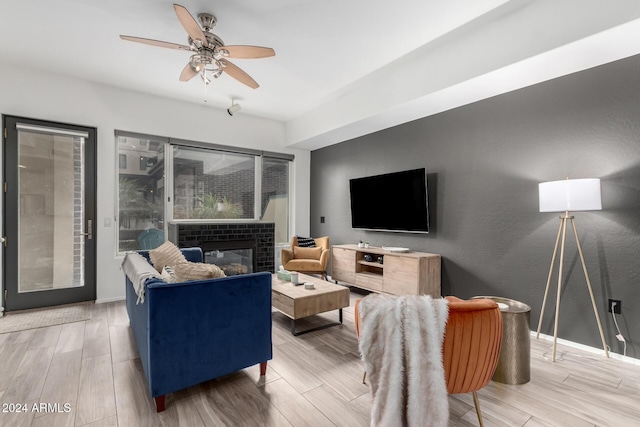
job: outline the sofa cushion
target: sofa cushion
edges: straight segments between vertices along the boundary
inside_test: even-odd
[[[181,262],[187,262],[184,256],[178,247],[176,247],[172,242],[167,241],[155,249],[151,250],[149,253],[150,260],[157,271],[161,272],[164,266],[168,265],[169,266],[174,267]]]
[[[294,246],[293,250],[294,252],[294,259],[304,259],[319,260],[321,256],[322,252],[322,248],[318,247],[311,248]]]
[[[176,283],[176,275],[173,267],[166,265],[165,265],[162,270],[161,275],[164,280],[168,283]]]
[[[218,278],[225,277],[225,273],[215,264],[201,263],[196,263],[185,261],[178,264],[174,267],[177,282],[182,282],[192,280],[202,280],[212,278]]]
[[[299,259],[292,259],[283,267],[290,271],[312,272],[316,272],[320,273],[324,271],[322,264],[319,260]]]
[[[314,239],[310,237],[302,237],[296,236],[298,244],[298,246],[303,247],[316,247],[316,244]]]

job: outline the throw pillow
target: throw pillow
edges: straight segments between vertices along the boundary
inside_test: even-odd
[[[316,244],[314,239],[309,237],[301,237],[297,236],[298,246],[301,247],[316,247]]]
[[[319,260],[321,256],[322,252],[322,247],[315,247],[311,248],[305,247],[294,247],[294,259],[308,259]]]
[[[180,262],[186,262],[186,260],[180,249],[170,242],[168,241],[149,252],[149,256],[153,265],[158,272],[162,271],[163,267],[167,265],[173,267]]]
[[[172,266],[165,265],[162,270],[161,275],[164,280],[168,283],[176,283],[176,275],[174,270]]]
[[[188,260],[175,265],[176,281],[181,282],[192,280],[202,280],[212,278],[218,278],[225,277],[225,273],[215,264],[189,262]]]

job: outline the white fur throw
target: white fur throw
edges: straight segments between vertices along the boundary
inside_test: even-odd
[[[372,397],[371,426],[447,426],[449,415],[447,390],[442,359],[442,344],[448,313],[447,301],[443,298],[433,299],[428,296],[395,296],[372,294],[362,300],[360,306],[361,326],[359,340],[360,349],[369,381]]]

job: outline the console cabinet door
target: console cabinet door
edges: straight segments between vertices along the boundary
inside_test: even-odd
[[[369,273],[365,272],[363,273],[356,273],[356,278],[355,283],[356,287],[376,292],[383,292],[383,278],[381,274]]]
[[[418,283],[419,283],[420,272],[419,270],[420,260],[416,258],[386,255],[384,261],[383,292],[396,295],[417,295],[419,291]]]
[[[355,283],[356,255],[355,251],[346,249],[333,247],[332,250],[332,265],[331,278],[334,280],[344,281],[352,284]]]

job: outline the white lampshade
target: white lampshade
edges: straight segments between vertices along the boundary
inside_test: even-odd
[[[596,210],[602,210],[601,200],[600,179],[594,178],[592,179],[573,179],[545,182],[539,184],[539,212],[585,211]]]

